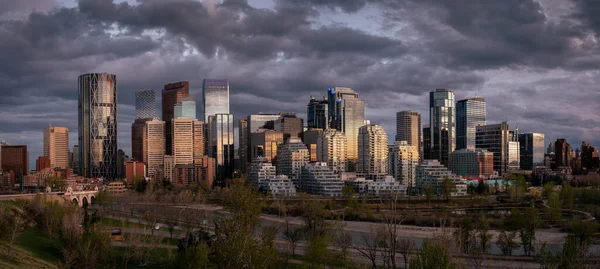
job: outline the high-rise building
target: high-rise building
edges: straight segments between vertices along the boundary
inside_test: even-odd
[[[485,149],[493,153],[494,155],[494,171],[497,171],[501,175],[505,173],[508,169],[509,157],[509,147],[510,135],[508,122],[501,122],[503,123],[480,126],[476,126],[476,148]]]
[[[510,171],[516,171],[520,169],[520,145],[518,141],[509,141],[508,144],[508,159],[507,170]]]
[[[104,178],[110,180],[117,178],[117,81],[115,75],[103,73],[92,73],[79,76],[78,81],[79,94],[78,109],[78,142],[80,151],[79,162],[81,175],[88,178]]]
[[[216,159],[217,173],[216,183],[222,186],[226,179],[230,179],[233,177],[234,167],[234,116],[231,114],[216,114],[210,116],[209,120],[210,130],[211,132],[209,136],[210,138],[209,155],[210,156]]]
[[[296,117],[295,113],[281,113],[281,115],[278,119],[274,121],[274,129],[283,133],[285,142],[289,138],[297,138],[301,137],[303,130],[303,119]]]
[[[301,168],[309,162],[310,158],[309,152],[303,142],[298,138],[289,138],[286,143],[280,146],[278,150],[277,159],[277,169],[278,173],[288,176],[296,185],[300,183]]]
[[[196,103],[193,98],[192,96],[188,96],[174,105],[174,118],[191,118],[196,119]]]
[[[194,163],[198,163],[199,161],[204,160],[204,156],[207,156],[207,151],[205,147],[206,145],[206,136],[205,132],[207,129],[206,124],[202,121],[195,120],[193,124],[194,133],[193,134],[194,144],[193,153],[194,159]]]
[[[258,131],[251,134],[251,151],[250,153],[253,160],[258,157],[264,157],[269,162],[273,161],[277,157],[278,149],[279,145],[283,144],[284,139],[283,132],[279,131],[264,129],[259,129]]]
[[[395,141],[406,141],[408,145],[416,147],[419,155],[417,160],[423,159],[423,146],[421,141],[422,137],[421,120],[421,116],[418,112],[412,111],[402,111],[396,113],[396,134]]]
[[[463,149],[467,149],[474,150],[476,146],[475,143],[476,127],[486,125],[486,102],[485,98],[479,97],[475,97],[461,100],[456,103],[456,150]]]
[[[341,196],[341,194],[343,183],[339,177],[328,167],[326,163],[317,162],[315,163],[310,163],[302,168],[300,185],[299,189],[304,192],[315,195],[326,196]]]
[[[555,153],[555,162],[554,160],[555,166],[554,170],[555,169],[559,167],[564,167],[571,166],[572,157],[571,152],[573,152],[573,150],[571,146],[567,141],[567,140],[563,138],[564,139],[558,139],[556,140],[554,145]]]
[[[135,119],[135,120],[131,127],[131,158],[136,161],[142,161],[144,157],[145,152],[144,150],[146,145],[144,143],[144,137],[146,132],[145,127],[146,129],[146,122],[152,120],[148,118]]]
[[[394,177],[395,180],[410,188],[416,187],[415,177],[416,175],[416,170],[415,170],[419,163],[419,156],[418,147],[411,145],[406,141],[396,141],[393,145],[388,145],[388,152],[389,156],[388,161],[388,174]]]
[[[69,165],[69,149],[68,128],[64,127],[50,126],[44,129],[43,147],[44,155],[50,159],[50,168],[67,168]]]
[[[221,114],[230,114],[229,105],[229,81],[221,79],[204,79],[203,84],[203,96],[204,118],[205,122],[208,122],[208,117],[212,115]]]
[[[244,147],[246,149],[245,153],[246,159],[246,164],[251,163],[253,159],[251,140],[252,138],[252,133],[258,132],[260,128],[261,129],[274,129],[274,121],[280,117],[280,114],[251,114],[246,119],[247,123],[247,127],[245,130],[245,141],[243,145],[240,141],[240,147]],[[242,135],[240,133],[240,139],[242,139]],[[242,131],[242,129],[239,130]]]
[[[151,90],[147,90],[145,91],[141,91],[135,92],[135,105],[136,119],[152,119],[156,117],[155,91]]]
[[[144,152],[142,161],[146,164],[148,177],[154,178],[162,169],[161,168],[163,164],[165,152],[165,138],[164,133],[165,129],[165,122],[157,119],[151,120],[146,122],[143,142],[144,146],[143,152]]]
[[[540,133],[523,133],[518,135],[518,139],[520,147],[520,169],[525,170],[533,170],[534,167],[541,166],[545,166],[544,160],[545,150],[545,138],[544,134]]]
[[[429,124],[427,124],[423,126],[423,158],[420,160],[428,159],[432,159],[431,152],[431,129]]]
[[[347,143],[347,156],[346,163],[347,167],[346,171],[352,172],[357,170],[356,163],[358,159],[358,138],[359,128],[363,126],[365,122],[364,115],[364,101],[359,98],[359,94],[350,88],[337,87],[328,89],[328,110],[330,125],[332,128],[342,131],[346,135]]]
[[[430,128],[431,132],[430,136],[431,146],[429,158],[439,160],[442,165],[448,165],[449,154],[454,151],[456,143],[455,118],[455,96],[453,92],[445,89],[437,89],[434,91],[430,92]]]
[[[39,156],[37,160],[36,161],[36,172],[38,172],[48,168],[51,168],[51,162],[49,157],[45,156]]]
[[[316,162],[318,159],[318,137],[323,133],[323,129],[313,128],[303,132],[303,136],[302,139],[304,143],[309,151],[310,157],[310,162]]]
[[[600,167],[599,154],[598,150],[592,145],[586,141],[582,141],[581,150],[581,164],[583,169],[591,169]]]
[[[317,161],[327,163],[328,167],[335,173],[345,172],[346,166],[346,147],[347,149],[346,137],[343,132],[339,131],[335,129],[328,129],[322,132],[317,138]]]
[[[551,141],[553,142],[550,142],[547,148],[547,154],[554,153],[555,151],[555,145],[556,141]]]
[[[74,172],[74,173],[79,174],[79,145],[74,145],[73,148],[72,153],[73,157],[72,158],[72,162],[70,165],[70,166]]]
[[[329,128],[328,116],[328,102],[326,99],[318,100],[311,96],[310,100],[307,106],[307,128],[314,128],[325,129]]]
[[[388,138],[386,132],[381,126],[375,124],[371,124],[360,127],[358,139],[358,155],[357,172],[367,175],[384,175],[388,173]]]
[[[450,162],[448,168],[449,170],[458,175],[476,177],[490,177],[493,173],[494,155],[493,153],[483,149],[477,149],[473,150],[467,149],[460,149],[462,150],[457,150],[452,153],[449,160]]]
[[[239,158],[240,166],[243,172],[245,172],[247,168],[248,160],[248,119],[246,118],[241,118],[238,122],[239,143],[238,144],[238,154]]]
[[[171,121],[174,117],[174,111],[175,105],[184,99],[189,96],[189,81],[182,81],[180,82],[171,83],[165,85],[162,91],[162,119],[165,123],[165,141],[166,149],[165,151],[167,155],[172,155],[172,123]]]
[[[173,137],[172,142],[172,155],[174,159],[175,164],[193,164],[194,160],[194,122],[197,121],[193,118],[173,118],[172,121],[172,133]]]

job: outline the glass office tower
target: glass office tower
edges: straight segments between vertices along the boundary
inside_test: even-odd
[[[229,81],[220,79],[205,79],[203,82],[203,96],[204,118],[205,122],[208,122],[208,117],[212,115],[219,114],[229,114]]]
[[[443,165],[448,166],[449,154],[454,151],[456,146],[455,115],[455,96],[453,92],[446,89],[437,89],[434,91],[430,92],[430,139],[431,147],[429,156],[430,158],[439,160]]]
[[[531,170],[537,166],[544,166],[545,146],[545,137],[543,133],[524,133],[518,134],[518,138],[520,145],[520,168],[523,170]]]
[[[328,116],[328,100],[318,100],[311,96],[311,98],[307,106],[307,128],[313,128],[326,129],[329,127]]]
[[[92,178],[104,178],[110,180],[117,178],[117,84],[116,75],[101,73],[91,73],[80,75],[78,79],[78,91],[79,95],[78,104],[78,137],[80,153],[79,156],[80,174],[85,177]]]
[[[464,149],[475,150],[475,143],[476,127],[486,125],[486,103],[485,98],[479,97],[475,97],[458,101],[456,104],[456,150]]]
[[[174,118],[189,118],[196,119],[196,103],[191,96],[188,96],[174,106]]]
[[[151,90],[141,91],[135,92],[135,105],[136,119],[152,119],[156,117],[155,91]]]
[[[210,136],[211,140],[210,139],[209,155],[216,159],[217,173],[217,184],[223,185],[226,179],[230,179],[233,178],[234,166],[234,116],[231,114],[216,114],[209,117],[210,130],[211,132]]]
[[[346,163],[347,167],[346,171],[351,172],[356,171],[356,165],[358,158],[358,140],[359,128],[365,125],[364,116],[364,101],[359,98],[359,94],[350,88],[338,87],[328,88],[328,110],[330,127],[342,131],[346,135],[347,143],[347,158]]]

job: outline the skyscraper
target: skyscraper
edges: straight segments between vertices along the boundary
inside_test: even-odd
[[[386,132],[381,126],[375,124],[371,124],[360,127],[358,139],[358,155],[357,172],[367,175],[386,175],[388,172],[388,138]]]
[[[0,164],[1,170],[8,173],[12,171],[17,178],[29,174],[29,168],[28,151],[26,145],[8,145],[4,144],[0,145],[1,149],[1,162]]]
[[[185,81],[180,82],[172,83],[165,85],[162,91],[162,119],[165,123],[165,144],[166,146],[165,151],[167,155],[172,155],[172,125],[171,121],[174,117],[174,106],[185,98],[189,96],[189,82]]]
[[[234,116],[231,114],[216,114],[210,116],[209,121],[211,134],[210,135],[209,155],[216,159],[217,173],[217,184],[223,185],[226,179],[232,178],[234,170]]]
[[[156,117],[155,94],[154,90],[147,90],[145,91],[141,91],[135,92],[135,103],[136,119],[152,119]]]
[[[296,117],[296,113],[280,113],[281,116],[276,120],[274,122],[274,129],[283,133],[284,135],[284,141],[287,141],[288,138],[300,138],[303,131],[303,119]]]
[[[454,151],[456,142],[455,137],[455,97],[453,92],[445,89],[437,89],[434,91],[430,92],[430,126],[431,130],[430,139],[431,143],[430,158],[439,160],[442,165],[448,165],[449,154]]]
[[[153,120],[145,122],[144,135],[144,147],[143,152],[144,152],[142,161],[146,164],[148,177],[154,178],[157,174],[157,173],[161,173],[165,152],[165,139],[164,134],[165,122],[157,119],[153,119]]]
[[[412,111],[402,111],[396,113],[396,134],[395,141],[406,141],[408,145],[416,147],[419,155],[418,160],[423,159],[423,146],[421,142],[422,137],[421,120],[421,116],[418,112]]]
[[[204,118],[205,122],[208,122],[208,117],[212,115],[219,114],[230,114],[229,105],[229,81],[221,79],[204,79],[203,84],[203,96]]]
[[[544,134],[540,133],[521,133],[523,134],[518,134],[518,138],[520,146],[520,168],[523,170],[533,170],[534,167],[539,166],[544,166],[545,140]]]
[[[333,172],[336,173],[344,172],[346,168],[346,150],[347,146],[346,141],[346,136],[342,132],[335,129],[328,129],[323,131],[318,135],[316,144],[317,148],[317,161],[326,163]]]
[[[415,178],[416,174],[415,170],[419,163],[419,156],[418,147],[411,145],[406,141],[396,141],[393,145],[388,145],[388,174],[394,177],[396,181],[400,182],[404,185],[411,188],[416,186]]]
[[[193,124],[194,132],[193,136],[194,142],[193,157],[194,155],[194,163],[198,163],[202,162],[206,163],[205,156],[207,156],[207,151],[205,147],[206,145],[206,124],[202,121],[195,120]]]
[[[322,100],[318,100],[311,96],[310,100],[307,106],[307,128],[313,128],[326,129],[329,127],[328,116],[328,102],[326,99]]]
[[[247,171],[246,170],[246,167],[248,163],[248,155],[247,157],[248,151],[248,119],[246,118],[241,118],[238,123],[238,130],[239,136],[238,151],[240,166],[243,172]]]
[[[422,160],[427,160],[432,159],[431,154],[431,128],[429,124],[427,124],[423,126],[423,156]]]
[[[556,140],[554,145],[555,153],[555,168],[562,167],[571,166],[571,162],[572,158],[571,153],[573,150],[571,146],[567,141],[567,140],[563,138],[564,139],[558,139]]]
[[[172,148],[174,160],[175,165],[182,164],[193,164],[194,160],[194,121],[197,121],[193,118],[173,118],[172,121],[172,126],[173,142]]]
[[[48,157],[50,161],[50,168],[67,168],[69,165],[69,149],[68,128],[64,127],[50,126],[44,129],[43,148],[44,156]]]
[[[258,131],[251,134],[251,150],[250,152],[252,160],[258,157],[264,157],[269,162],[273,161],[273,159],[277,157],[279,145],[283,144],[284,140],[283,132],[279,131],[264,129],[259,129]]]
[[[479,97],[475,97],[461,100],[456,103],[456,150],[463,149],[467,149],[474,150],[475,148],[476,127],[480,125],[486,125],[486,103],[485,98]]]
[[[583,169],[591,169],[600,167],[599,154],[598,150],[592,145],[586,141],[582,141],[581,150],[581,164]]]
[[[253,114],[246,118],[246,122],[247,127],[243,130],[240,127],[240,131],[242,131],[246,134],[243,136],[240,132],[240,140],[244,137],[244,143],[240,142],[240,147],[244,147],[246,150],[245,152],[246,160],[245,164],[251,163],[253,158],[252,151],[252,147],[251,143],[252,133],[256,132],[260,129],[274,129],[274,121],[278,119],[281,116],[278,114]],[[240,158],[242,157],[240,154]]]
[[[174,110],[174,118],[191,118],[196,119],[196,103],[191,95],[183,99],[176,104],[175,103]]]
[[[144,136],[145,132],[146,122],[152,120],[148,118],[140,118],[135,120],[131,127],[131,157],[133,160],[141,162],[144,158],[144,153],[145,155],[144,148],[145,147],[144,140]]]
[[[346,171],[352,172],[357,170],[356,163],[358,159],[358,138],[359,128],[364,125],[364,101],[359,98],[359,94],[350,88],[336,87],[328,89],[328,111],[330,124],[332,128],[342,131],[346,135],[347,143],[347,156],[346,163],[347,167]],[[386,150],[387,148],[387,141],[386,143]]]
[[[309,151],[310,157],[310,161],[313,162],[317,162],[318,158],[318,144],[317,146],[318,141],[318,137],[323,133],[323,129],[313,128],[310,129],[302,133],[302,139],[304,143],[307,147]],[[345,165],[343,169],[345,170]],[[336,130],[334,129],[329,129],[332,130]]]
[[[117,178],[117,81],[115,75],[103,73],[92,73],[79,76],[78,81],[78,90],[79,94],[78,107],[78,138],[80,153],[79,160],[81,175],[90,178],[104,178],[110,180]]]
[[[505,173],[508,169],[509,157],[509,147],[510,135],[508,122],[501,122],[503,123],[490,125],[478,126],[476,128],[476,148],[486,149],[494,154],[494,170],[498,172],[501,175]]]
[[[73,148],[72,153],[73,157],[72,158],[72,162],[70,166],[75,174],[79,174],[80,173],[79,170],[79,145],[74,145]]]

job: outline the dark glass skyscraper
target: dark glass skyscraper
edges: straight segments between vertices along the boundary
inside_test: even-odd
[[[537,166],[544,166],[545,145],[544,134],[540,133],[523,133],[518,135],[518,139],[520,147],[520,169],[525,170],[531,170]]]
[[[172,126],[172,120],[174,117],[174,109],[175,105],[183,100],[189,96],[189,81],[182,81],[180,82],[166,84],[162,92],[162,119],[165,123],[165,155],[172,155],[172,145],[173,141]]]
[[[313,128],[326,129],[329,127],[328,116],[328,100],[318,100],[311,96],[311,98],[307,106],[307,128]]]
[[[79,76],[78,81],[78,91],[79,95],[78,106],[78,137],[80,153],[79,158],[80,174],[85,177],[98,178],[104,178],[110,180],[117,178],[117,81],[115,75],[103,73],[92,73]]]
[[[229,81],[221,79],[205,79],[203,82],[203,98],[204,118],[205,122],[208,122],[208,117],[212,115],[219,114],[229,114]]]
[[[226,179],[230,179],[233,177],[234,167],[234,117],[230,114],[216,114],[209,117],[209,121],[211,134],[210,133],[209,155],[216,159],[217,175],[217,184],[223,185]]]
[[[486,125],[486,103],[485,98],[479,97],[475,97],[458,101],[456,104],[456,150],[465,149],[475,150],[475,143],[476,127]]]
[[[151,90],[145,91],[139,91],[135,93],[135,103],[136,119],[152,119],[156,117],[155,91]]]
[[[453,92],[445,89],[437,89],[434,91],[430,92],[430,128],[431,132],[430,137],[431,148],[429,157],[440,161],[443,165],[448,166],[449,154],[454,151],[456,145],[455,116],[455,96]]]
[[[365,125],[364,116],[364,101],[359,98],[359,94],[350,88],[340,87],[328,88],[328,110],[330,127],[342,131],[346,135],[347,143],[347,158],[346,163],[347,167],[346,171],[353,172],[356,170],[356,165],[358,158],[358,138],[359,128]]]

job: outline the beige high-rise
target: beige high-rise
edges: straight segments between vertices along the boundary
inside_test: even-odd
[[[194,159],[194,163],[203,163],[205,159],[205,136],[204,132],[206,124],[202,121],[195,120],[193,124],[194,134],[193,132],[194,146],[193,153]]]
[[[43,148],[44,152],[44,156],[49,157],[50,161],[50,167],[53,168],[55,167],[64,168],[68,167],[69,163],[69,149],[68,128],[64,127],[50,126],[44,129]]]
[[[317,138],[317,162],[326,162],[330,169],[336,173],[344,172],[346,168],[346,150],[347,144],[346,137],[343,132],[339,131],[335,129],[327,129],[319,134]]]
[[[174,161],[175,164],[193,164],[194,158],[194,123],[195,119],[191,118],[176,118],[172,120],[172,133],[173,137],[172,144],[172,149]]]
[[[419,158],[418,147],[410,145],[407,141],[396,141],[393,145],[389,145],[389,164],[388,162],[389,175],[393,176],[396,180],[409,187],[415,187],[416,185],[415,179],[416,173],[416,168],[419,163]]]
[[[153,177],[159,172],[164,161],[165,149],[165,122],[157,119],[145,122],[144,135],[144,147],[143,162],[146,164],[148,177]]]
[[[396,134],[395,141],[406,141],[408,145],[416,147],[418,150],[419,158],[420,160],[423,150],[421,141],[422,137],[421,120],[421,116],[418,112],[412,111],[402,111],[396,113]]]
[[[358,155],[357,172],[361,173],[364,175],[385,175],[388,171],[388,138],[385,131],[381,126],[374,124],[366,125],[359,128],[358,141]]]

